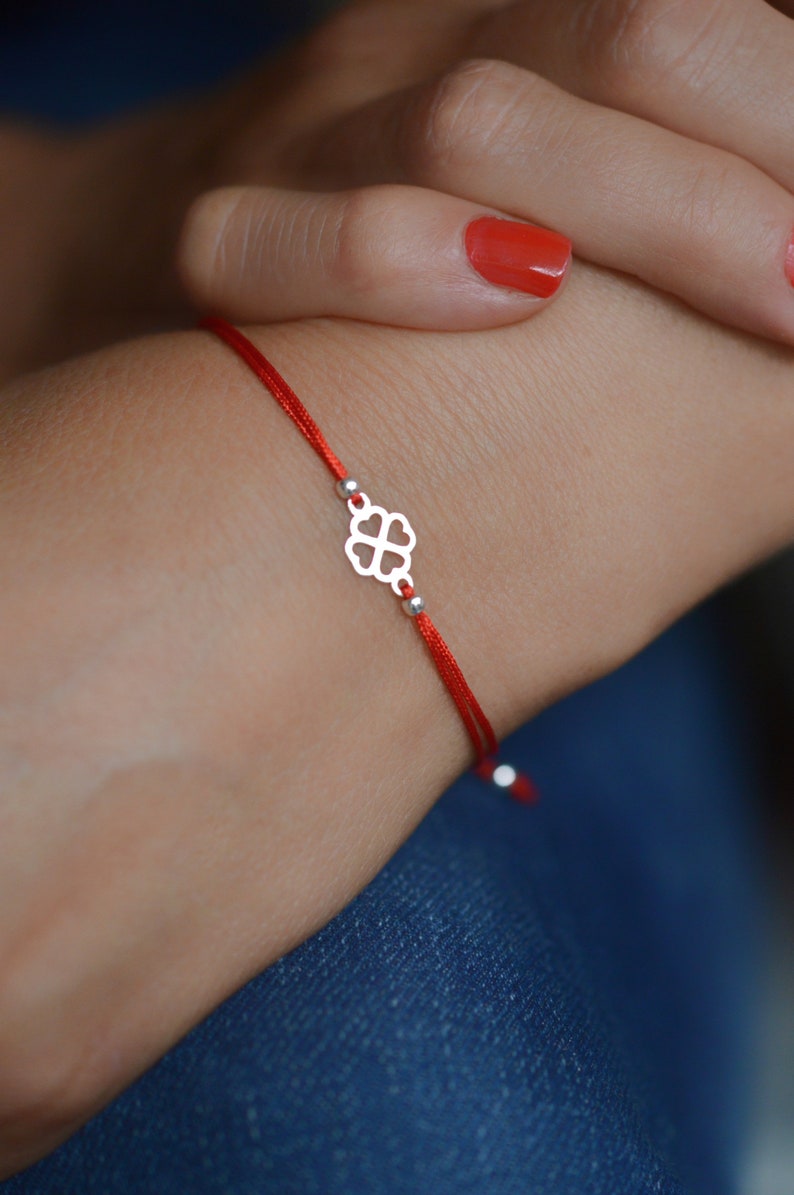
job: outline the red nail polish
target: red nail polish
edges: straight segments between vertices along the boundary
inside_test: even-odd
[[[785,262],[785,273],[790,284],[794,287],[794,234],[789,243],[787,250]]]
[[[553,231],[496,217],[485,216],[474,220],[465,229],[465,246],[469,260],[477,272],[489,282],[544,298],[552,296],[560,286],[571,258],[571,241]]]

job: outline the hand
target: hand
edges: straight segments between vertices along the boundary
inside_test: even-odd
[[[507,5],[441,4],[428,22],[426,4],[370,0],[344,11],[311,39],[289,72],[290,83],[272,109],[241,102],[215,170],[221,179],[301,184],[314,190],[360,187],[352,193],[320,195],[246,187],[227,189],[199,200],[189,215],[181,248],[181,269],[197,302],[236,319],[280,319],[306,314],[338,314],[419,326],[468,327],[518,318],[532,310],[523,296],[490,290],[473,274],[463,254],[464,229],[479,205],[567,233],[579,254],[671,292],[723,322],[794,343],[794,181],[789,130],[794,93],[788,66],[794,46],[794,23],[759,0],[527,0]],[[418,184],[424,192],[369,188],[371,183]],[[386,94],[401,71],[416,80],[409,88]],[[461,209],[447,194],[469,201]]]
[[[333,916],[377,871],[470,757],[458,716],[413,630],[385,590],[356,576],[344,558],[345,521],[329,478],[290,422],[230,351],[208,335],[193,333],[131,343],[16,382],[0,400],[0,533],[4,545],[0,621],[0,1164],[5,1174],[49,1150],[152,1062],[232,990]],[[689,605],[794,535],[794,412],[790,353],[719,328],[641,286],[583,266],[541,321],[461,337],[327,321],[254,331],[373,498],[406,512],[419,536],[413,575],[498,733],[628,657]]]
[[[180,268],[196,301],[235,318],[281,319],[304,314],[338,314],[440,327],[477,327],[518,319],[538,308],[531,297],[482,282],[463,252],[464,230],[473,215],[491,212],[557,229],[572,237],[578,254],[644,279],[727,323],[791,343],[794,332],[794,294],[785,270],[794,219],[789,145],[791,20],[758,0],[523,0],[516,4],[413,0],[364,0],[341,12],[292,53],[221,94],[65,141],[32,137],[34,168],[12,196],[2,260],[18,300],[0,336],[0,367],[7,375],[118,336],[191,321],[172,263],[177,234],[192,200],[220,184],[265,184],[290,190],[216,193],[193,207],[181,245]],[[355,190],[351,197],[295,194],[305,187]],[[423,193],[369,189],[370,183],[420,184]],[[743,39],[752,41],[753,55],[739,53]]]

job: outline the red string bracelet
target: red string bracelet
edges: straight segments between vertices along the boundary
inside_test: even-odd
[[[512,797],[525,804],[537,800],[537,791],[531,780],[508,764],[497,760],[498,744],[492,728],[447,644],[424,610],[424,600],[415,590],[410,572],[412,552],[416,544],[416,535],[405,516],[374,505],[332,451],[319,428],[301,401],[281,375],[248,338],[224,319],[209,317],[201,321],[200,327],[217,335],[242,358],[295,424],[334,477],[338,496],[346,502],[351,516],[349,537],[345,545],[346,555],[357,572],[389,584],[402,603],[403,611],[413,619],[429,650],[441,678],[450,693],[474,748],[476,758],[475,771],[482,778],[509,792]],[[359,544],[372,549],[371,559],[366,565],[355,549]],[[397,542],[389,538],[389,531],[397,524],[408,542]],[[377,536],[366,532],[361,527],[374,517],[379,523]],[[386,571],[382,562],[387,554],[401,561]]]

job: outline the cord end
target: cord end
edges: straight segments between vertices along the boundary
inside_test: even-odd
[[[539,799],[540,795],[536,785],[526,774],[518,772],[511,764],[499,762],[491,757],[486,757],[472,770],[482,779],[500,789],[509,793],[512,798],[519,803],[529,805],[535,804]]]

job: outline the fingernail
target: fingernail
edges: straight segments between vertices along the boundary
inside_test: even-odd
[[[543,298],[549,298],[557,291],[564,277],[571,258],[571,241],[555,232],[528,224],[511,221],[497,217],[483,216],[472,221],[466,228],[465,237],[466,252],[474,269],[489,282]]]
[[[794,287],[794,234],[789,243],[787,250],[785,262],[785,273],[790,284]]]

